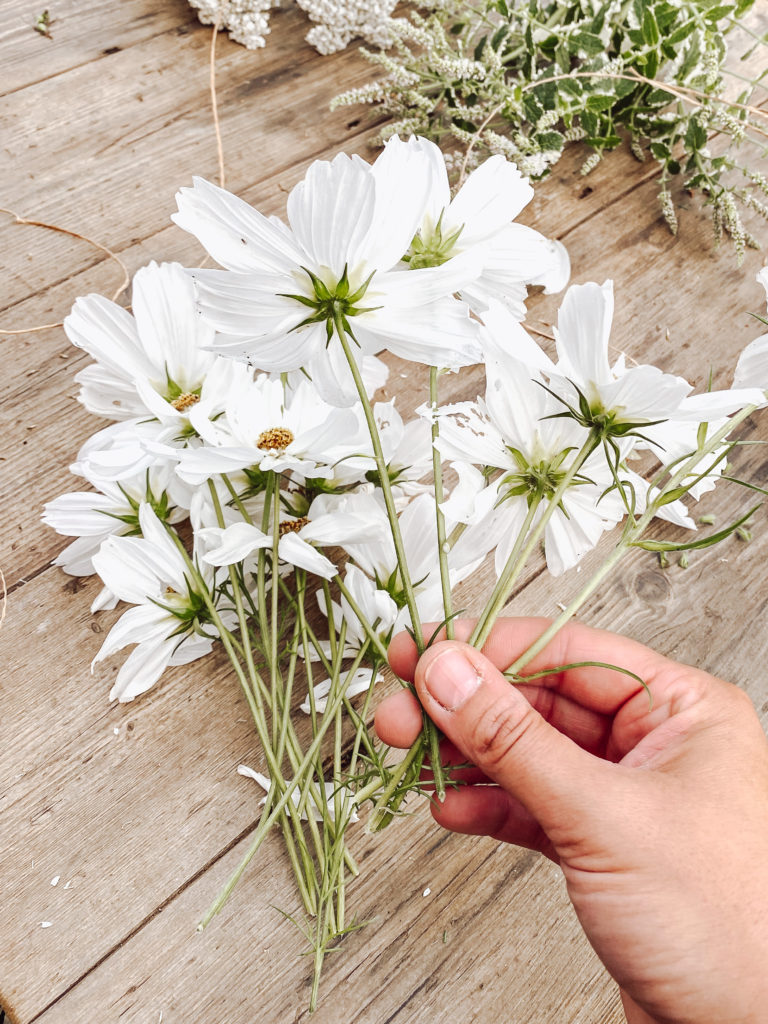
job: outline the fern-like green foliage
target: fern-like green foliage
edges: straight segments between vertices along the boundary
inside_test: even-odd
[[[364,53],[388,73],[383,78],[337,97],[333,104],[371,103],[393,119],[379,133],[380,142],[392,133],[417,134],[471,148],[470,165],[489,153],[502,153],[534,180],[547,175],[569,142],[579,141],[590,149],[581,171],[588,174],[608,152],[627,144],[638,160],[653,159],[659,164],[659,198],[665,220],[674,233],[678,228],[671,183],[676,178],[686,190],[700,192],[711,209],[717,241],[727,231],[741,259],[745,246],[758,246],[743,225],[740,210],[747,206],[768,219],[768,183],[759,168],[768,140],[768,114],[757,107],[768,95],[761,79],[768,77],[768,34],[754,0],[555,0],[433,0],[430,5],[390,22],[392,46],[386,51]],[[736,39],[739,49],[728,56],[728,45]],[[747,60],[761,69],[750,75]]]

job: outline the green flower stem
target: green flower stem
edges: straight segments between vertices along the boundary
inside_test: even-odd
[[[295,820],[289,823],[289,814],[281,818],[281,825],[288,850],[303,895],[306,909],[315,908],[314,898],[309,896],[310,886],[314,881],[314,871],[306,846],[306,841],[300,823]],[[290,710],[290,687],[283,705],[282,722],[275,751],[275,726],[277,722],[277,709],[273,699],[271,706],[273,728],[272,733],[273,747],[264,749],[270,763],[270,770],[276,792],[283,787],[282,772],[279,768],[283,761],[285,746],[288,714]],[[255,667],[239,582],[234,565],[229,567],[230,581],[242,639],[242,646],[254,696],[260,691],[256,680],[261,681]],[[225,524],[221,505],[213,483],[209,480],[209,490],[219,526],[223,528]],[[296,860],[296,848],[290,832],[292,826],[294,830],[303,866],[303,875],[298,871]],[[294,650],[289,668],[289,675],[292,684],[297,652],[294,643]],[[261,716],[266,732],[266,719],[262,709]],[[264,747],[264,738],[260,734],[260,740]],[[279,496],[279,491],[275,488],[275,493]],[[274,678],[274,668],[271,673]]]
[[[486,619],[493,617],[494,622],[499,610],[506,603],[512,587],[523,567],[520,556],[533,524],[544,496],[537,492],[531,499],[525,518],[506,563],[499,577],[483,612],[479,618],[469,642],[481,648],[485,639],[482,634],[485,630]]]
[[[548,523],[583,464],[599,444],[602,436],[601,428],[592,427],[587,439],[552,494],[537,524],[528,531],[526,543],[519,548],[517,542],[469,641],[475,647],[482,648],[492,629],[527,561],[542,537]],[[530,525],[533,502],[520,535],[525,535],[527,529]],[[539,495],[539,502],[545,495]]]
[[[424,639],[414,590],[411,581],[387,468],[371,404],[368,398],[358,365],[350,348],[348,338],[338,310],[334,308],[334,325],[352,374],[365,415],[373,447],[378,473],[391,530],[402,584],[411,620],[414,641],[420,656],[424,650]],[[430,752],[435,785],[438,798],[442,800],[445,794],[445,778],[439,752],[439,732],[431,719],[425,717],[424,727],[416,744],[422,747],[426,744]]]
[[[361,744],[365,744],[369,758],[376,754],[370,741],[366,724],[374,689],[377,671],[375,663],[371,668],[371,680],[365,696],[362,709],[358,715],[347,699],[345,699],[345,704],[349,713],[356,725],[356,730],[353,743],[352,752],[350,757],[349,772],[350,777],[354,777],[356,769]]]
[[[284,781],[269,741],[269,728],[261,707],[257,701],[253,690],[233,647],[230,634],[221,619],[206,585],[175,531],[169,528],[169,534],[173,539],[198,587],[212,622],[217,629],[245,696],[269,767],[271,777],[277,790]],[[282,814],[297,779],[291,787],[284,790],[268,818],[271,824],[280,818],[286,840],[286,845],[306,911],[311,914],[316,913],[314,894],[308,886],[301,866],[298,861],[292,839],[288,839],[291,816]],[[227,892],[227,898],[239,878],[240,874]],[[212,915],[210,911],[204,920],[206,924]]]
[[[329,584],[327,580],[323,578],[322,587],[326,605],[326,617],[328,625],[328,633],[330,656],[332,663],[336,658],[336,632],[333,608]]]
[[[312,766],[333,718],[336,702],[341,700],[341,695],[337,694],[333,700],[329,699],[325,714],[312,741],[296,771],[291,781],[286,783],[285,788],[268,815],[262,815],[251,844],[243,858],[198,926],[201,931],[223,907],[246,868],[266,837],[270,829],[287,805],[289,800],[303,778],[307,770]]]
[[[391,530],[402,584],[419,653],[423,652],[424,647],[419,613],[408,567],[386,463],[384,457],[372,407],[354,355],[350,348],[346,332],[339,313],[335,310],[334,325],[352,374],[366,420],[373,447],[376,464]]]
[[[384,664],[388,664],[387,655],[387,651],[378,635],[367,620],[363,612],[349,591],[341,577],[338,575],[333,578],[341,593],[347,601],[364,630],[368,640],[374,648]]]
[[[316,913],[316,904],[313,893],[315,878],[315,872],[309,856],[304,835],[299,822],[289,820],[289,815],[284,813],[279,821],[286,846],[305,908],[308,913]],[[230,579],[243,642],[239,648],[247,664],[254,703],[264,685],[255,669],[239,584],[234,566],[229,566]],[[280,744],[276,753],[264,742],[269,732],[262,705],[259,709],[260,730],[257,721],[257,732],[269,764],[275,792],[279,792],[284,783],[280,767],[283,758],[285,731],[281,732]],[[276,711],[273,707],[273,722]],[[292,828],[297,837],[291,834]],[[234,656],[230,653],[230,661]]]
[[[624,530],[621,538],[611,553],[582,589],[542,634],[505,670],[511,675],[517,674],[545,648],[559,631],[578,611],[611,572],[628,550],[641,539],[645,530],[664,503],[664,497],[682,484],[708,455],[712,454],[731,431],[759,407],[752,405],[743,409],[732,417],[701,447],[684,461],[659,492],[654,500],[649,503],[644,513]]]
[[[434,414],[438,408],[438,368],[433,366],[430,369],[430,406],[433,414],[431,425],[433,473],[435,500],[438,553],[446,634],[447,639],[454,639],[454,623],[452,613],[452,601],[450,577],[448,562],[448,546],[446,540],[445,519],[441,506],[444,500],[444,492],[441,454],[436,445],[439,434],[439,424]]]
[[[408,772],[423,754],[423,744],[416,742],[410,748],[401,762],[395,766],[388,782],[375,804],[367,828],[367,832],[375,832],[382,826],[384,819],[392,812],[388,805]],[[371,797],[366,791],[370,787],[366,787],[355,795],[356,804]]]
[[[257,563],[257,607],[259,626],[261,637],[265,638],[269,636],[269,625],[266,612],[267,606],[266,573],[266,552],[263,548],[258,550]],[[264,534],[269,533],[270,517],[272,505],[272,493],[276,483],[274,473],[269,473],[266,483],[264,509],[263,509],[261,529]],[[275,567],[274,575],[278,575]]]
[[[273,513],[272,580],[270,611],[270,641],[269,656],[271,699],[271,705],[273,709],[272,726],[272,738],[273,746],[277,746],[278,730],[278,721],[277,716],[278,700],[282,700],[282,695],[279,691],[279,681],[278,639],[277,635],[278,625],[278,588],[274,586],[274,577],[279,574],[279,562],[278,547],[280,536],[279,528],[280,510],[280,482],[276,480],[273,493]]]
[[[306,845],[299,815],[286,814],[281,817],[281,827],[306,910],[310,913],[316,913],[316,903],[310,892],[314,889],[315,873]],[[298,618],[295,627],[287,683],[283,701],[277,751],[271,754],[270,769],[274,783],[274,791],[279,792],[284,785],[281,771],[275,771],[275,765],[282,764],[290,725],[289,759],[294,769],[302,753],[290,721],[290,709],[292,689],[298,651],[297,643],[300,623]],[[255,668],[243,606],[241,592],[234,566],[230,566],[229,571],[234,600],[243,641],[242,650],[246,661],[254,692],[258,693],[259,688],[256,682],[262,683]],[[322,784],[322,765],[318,762],[319,774],[321,781],[320,792],[314,787],[310,776],[306,791],[319,809],[325,814],[324,788]],[[314,817],[308,816],[309,826],[317,854],[322,865],[322,844]],[[214,486],[209,482],[209,489],[219,525],[224,526],[223,512]],[[301,860],[301,869],[299,865],[294,839],[290,832],[291,827],[295,829]],[[277,707],[271,703],[273,724],[277,719]],[[279,497],[279,492],[276,487],[275,494]]]

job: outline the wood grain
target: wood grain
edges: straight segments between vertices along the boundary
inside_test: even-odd
[[[65,468],[97,424],[77,402],[72,377],[85,360],[59,330],[3,339],[0,563],[12,591],[2,635],[0,806],[3,823],[0,875],[5,907],[0,970],[0,1003],[19,1024],[210,1021],[244,1024],[305,1020],[310,970],[296,929],[274,909],[297,911],[288,865],[275,838],[247,873],[233,901],[201,936],[194,925],[239,858],[258,819],[259,791],[234,771],[240,761],[263,768],[236,684],[219,656],[168,674],[154,691],[128,706],[110,706],[106,699],[116,665],[87,668],[118,612],[89,616],[96,581],[70,579],[48,565],[65,542],[38,522],[41,503],[78,484]],[[5,145],[1,205],[83,231],[116,249],[133,271],[151,258],[199,262],[196,241],[169,224],[174,192],[196,172],[215,179],[216,163],[207,84],[209,35],[182,0],[162,5],[126,0],[117,7],[63,0],[54,8],[53,41],[28,27],[38,10],[15,0],[1,0],[7,31],[0,38],[0,123]],[[371,1024],[504,1020],[541,1024],[617,1024],[623,1019],[614,986],[583,939],[555,869],[532,854],[438,832],[423,806],[380,836],[353,835],[363,876],[350,886],[350,906],[367,925],[328,959],[317,1022]],[[747,312],[764,310],[764,295],[753,279],[762,257],[752,253],[738,270],[729,251],[710,248],[708,222],[694,201],[682,213],[679,237],[671,237],[656,208],[653,169],[618,153],[585,179],[578,172],[584,155],[572,149],[521,219],[567,243],[577,281],[614,277],[616,287],[615,347],[704,385],[711,368],[717,385],[727,385],[738,350],[760,331]],[[286,193],[313,159],[344,149],[365,154],[369,129],[360,110],[327,111],[327,100],[371,73],[354,50],[322,60],[303,44],[304,21],[291,4],[274,15],[267,49],[254,55],[220,37],[217,76],[229,186],[268,213],[283,213]],[[584,610],[584,620],[619,630],[744,685],[765,719],[768,688],[761,674],[768,599],[763,580],[768,544],[763,513],[750,544],[735,539],[662,572],[652,555],[636,552]],[[77,294],[112,291],[119,276],[114,265],[85,244],[3,221],[0,326],[8,329],[61,319]],[[534,568],[515,596],[515,611],[549,614],[578,590],[598,555],[556,582]],[[396,394],[401,412],[418,403],[419,373],[394,358],[387,394]],[[723,524],[750,503],[744,491],[720,488],[700,504]],[[768,467],[763,447],[749,446],[735,453],[739,471],[766,485]],[[530,323],[546,332],[556,316],[557,296],[535,296]],[[473,372],[446,380],[446,397],[475,397],[480,379]],[[465,585],[461,604],[476,608],[490,581],[485,569]],[[746,426],[745,438],[766,440],[764,421]]]

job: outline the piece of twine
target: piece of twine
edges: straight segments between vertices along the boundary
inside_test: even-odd
[[[104,253],[118,264],[123,272],[123,276],[119,286],[110,298],[115,302],[128,289],[130,282],[130,275],[125,263],[112,249],[97,240],[71,229],[32,218],[24,217],[12,210],[1,206],[0,211],[14,218],[14,224],[36,227],[67,235],[78,240],[82,240]],[[218,163],[218,174],[220,187],[225,187],[225,167],[222,138],[219,119],[215,72],[216,42],[220,26],[218,20],[213,27],[209,55],[209,78],[211,102]],[[19,329],[10,329],[0,328],[0,336],[15,336],[41,332],[62,327],[63,320]],[[6,593],[4,589],[4,602]]]

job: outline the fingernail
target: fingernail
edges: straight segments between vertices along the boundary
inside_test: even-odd
[[[424,679],[426,688],[432,697],[446,710],[453,711],[459,708],[479,686],[480,678],[471,662],[459,651],[454,648],[450,648],[439,654],[427,667]]]

